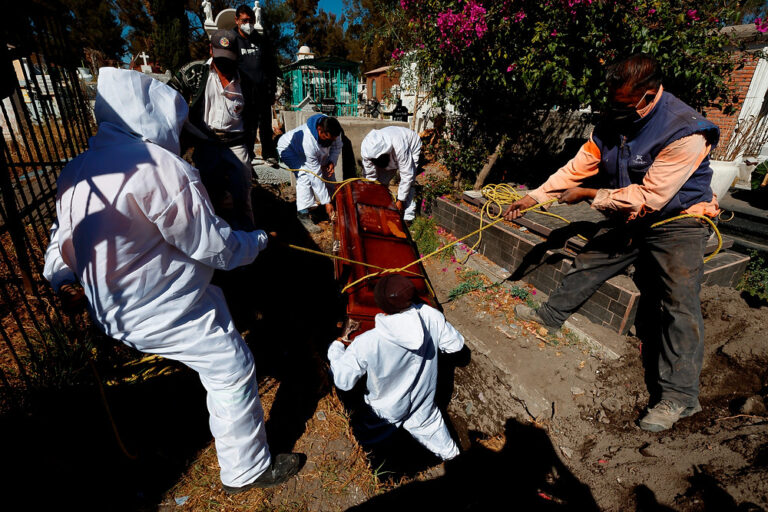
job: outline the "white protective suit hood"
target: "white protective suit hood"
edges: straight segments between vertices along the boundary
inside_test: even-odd
[[[382,338],[390,342],[409,350],[415,351],[421,348],[424,341],[424,328],[418,310],[412,306],[410,308],[400,313],[392,315],[378,314],[375,318],[375,326]]]
[[[377,130],[372,130],[365,137],[361,145],[361,154],[362,158],[372,160],[380,156],[391,152],[392,148],[392,143],[390,139]]]
[[[108,123],[141,139],[158,145],[179,156],[180,150],[179,136],[188,112],[188,107],[182,96],[175,90],[143,73],[106,67],[100,69],[94,110],[97,124]]]

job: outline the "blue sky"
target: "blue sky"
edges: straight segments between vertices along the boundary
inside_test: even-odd
[[[343,0],[319,0],[319,9],[323,9],[327,12],[334,13],[340,16],[343,10]]]

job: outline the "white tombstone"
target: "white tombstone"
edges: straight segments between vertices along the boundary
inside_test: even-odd
[[[202,0],[202,6],[205,17],[204,24],[214,24],[212,9],[212,3],[208,0]]]
[[[314,58],[314,54],[311,51],[309,46],[304,45],[300,47],[297,57],[297,60],[311,59]]]
[[[140,67],[141,71],[144,73],[152,73],[152,68],[151,66],[147,64],[147,59],[149,56],[144,52],[143,52],[137,56],[143,59],[143,63]]]
[[[255,14],[254,29],[260,33],[263,33],[262,17],[261,10],[258,0],[255,0],[253,10]]]
[[[216,22],[213,17],[212,6],[210,0],[203,0],[201,4],[202,6],[205,17],[204,24],[204,28],[205,32],[209,35],[218,29]]]

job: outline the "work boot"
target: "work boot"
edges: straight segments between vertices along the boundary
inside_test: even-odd
[[[537,323],[546,329],[549,334],[555,334],[561,327],[550,326],[544,323],[544,322],[538,314],[536,310],[528,306],[521,304],[515,306],[514,311],[517,318],[524,321]]]
[[[689,417],[703,410],[697,399],[695,406],[687,407],[667,399],[663,399],[651,408],[649,408],[644,416],[638,420],[638,425],[641,429],[652,432],[659,432],[671,428],[679,419]]]
[[[277,486],[283,483],[300,471],[301,457],[299,454],[289,453],[291,454],[279,454],[273,458],[272,462],[268,469],[252,482],[240,487],[231,487],[223,484],[224,490],[229,494],[237,494],[253,488],[269,488]]]
[[[323,229],[316,225],[310,217],[309,213],[299,213],[298,218],[303,227],[310,233],[319,233]]]

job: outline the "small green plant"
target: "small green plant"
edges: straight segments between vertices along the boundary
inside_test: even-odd
[[[754,298],[764,302],[768,300],[768,266],[763,258],[755,251],[750,251],[750,261],[744,274],[740,282],[737,286],[737,289],[743,291]]]
[[[50,329],[42,330],[39,336],[35,338],[32,348],[35,352],[34,357],[31,353],[23,355],[22,360],[30,371],[30,376],[35,386],[39,388],[59,388],[73,386],[82,383],[91,378],[88,368],[88,361],[94,348],[93,340],[87,336],[80,342],[73,341],[65,327],[61,326],[55,326]]]
[[[443,241],[438,234],[438,227],[435,220],[431,217],[417,216],[414,220],[410,228],[412,237],[417,246],[418,250],[421,255],[429,254],[443,246]],[[447,261],[454,254],[453,249],[447,249],[438,254],[438,258],[442,261]]]
[[[509,290],[510,294],[514,297],[518,298],[523,301],[525,301],[532,295],[528,289],[521,287],[517,285],[513,285]]]
[[[449,300],[454,300],[466,294],[476,290],[485,290],[486,288],[485,284],[482,278],[482,273],[474,270],[466,270],[460,273],[461,282],[449,292]]]
[[[758,190],[762,188],[762,184],[765,178],[768,171],[768,161],[765,161],[760,164],[752,171],[751,176],[751,190]]]
[[[420,209],[423,215],[431,212],[432,205],[435,199],[444,195],[450,194],[454,191],[450,178],[432,174],[426,175],[420,187],[421,205]]]

